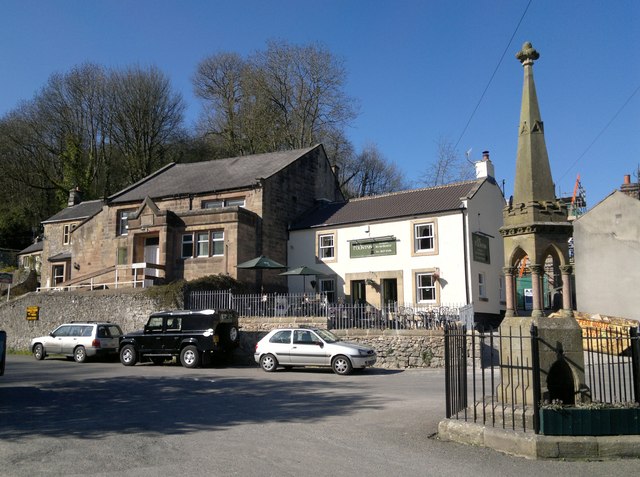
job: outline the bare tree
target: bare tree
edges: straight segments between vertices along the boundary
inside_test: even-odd
[[[104,125],[106,111],[104,94],[105,74],[101,67],[89,63],[72,69],[69,73],[52,75],[43,89],[30,101],[23,103],[3,119],[0,129],[4,148],[5,172],[15,180],[33,189],[57,191],[58,203],[64,203],[71,187],[77,186],[91,195],[97,195],[102,190],[107,164],[107,141]]]
[[[202,99],[206,105],[200,127],[205,134],[210,133],[218,137],[222,144],[222,148],[232,154],[241,153],[247,148],[243,141],[243,127],[241,121],[242,114],[243,92],[242,84],[246,79],[248,65],[239,55],[232,53],[220,53],[206,58],[199,64],[192,80],[196,96]]]
[[[361,197],[397,191],[403,189],[405,185],[404,179],[402,174],[395,164],[390,162],[384,157],[375,144],[370,143],[356,156],[345,164],[344,172],[342,172],[343,190],[348,197]]]
[[[231,153],[240,154],[307,147],[315,144],[343,129],[355,116],[354,101],[343,92],[346,74],[342,63],[327,50],[318,45],[296,46],[283,42],[270,41],[265,51],[259,51],[246,60],[232,54],[224,53],[211,56],[200,63],[193,79],[196,95],[203,100],[205,112],[200,125],[201,131],[220,140],[223,148]]]
[[[136,181],[148,175],[166,163],[170,162],[169,151],[171,143],[179,137],[185,105],[180,94],[172,92],[169,78],[156,67],[151,67],[145,70],[139,67],[132,67],[122,71],[112,71],[109,79],[111,128],[109,134],[114,144],[123,156],[128,166],[129,177],[130,181]]]
[[[451,142],[444,137],[440,137],[436,144],[437,149],[435,158],[427,167],[423,175],[423,179],[424,184],[430,187],[461,181],[473,179],[475,176],[473,165],[468,162],[468,160],[461,158],[459,154]]]
[[[103,197],[146,175],[171,160],[168,154],[172,140],[183,133],[181,129],[183,103],[179,96],[171,92],[168,79],[155,68],[144,70],[133,68],[120,72],[106,72],[101,66],[87,64],[74,68],[66,74],[53,74],[39,93],[0,119],[0,162],[4,176],[19,184],[31,193],[43,193],[53,213],[66,204],[69,189],[79,186],[85,198]]]

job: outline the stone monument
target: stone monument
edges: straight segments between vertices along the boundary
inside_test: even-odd
[[[585,399],[584,364],[581,329],[573,316],[571,301],[571,270],[568,241],[572,234],[572,225],[569,221],[567,208],[564,203],[556,199],[533,75],[533,63],[541,56],[528,41],[515,56],[524,66],[524,78],[519,129],[514,192],[503,212],[504,224],[500,231],[504,241],[505,267],[506,314],[500,328],[501,336],[502,400],[523,405],[533,405],[533,361],[530,330],[536,326],[538,335],[541,399],[550,401],[558,399],[569,405]],[[545,270],[559,270],[561,274],[561,310],[552,317],[545,316],[543,281]],[[519,309],[516,297],[516,275],[525,273],[530,276],[532,301],[530,310]]]

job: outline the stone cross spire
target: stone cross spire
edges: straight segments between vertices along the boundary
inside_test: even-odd
[[[521,108],[518,143],[516,166],[516,175],[513,200],[513,204],[550,201],[555,201],[555,194],[544,136],[544,128],[539,109],[533,74],[533,64],[540,56],[530,42],[525,42],[521,51],[516,54],[516,58],[521,62],[524,68],[524,79]]]

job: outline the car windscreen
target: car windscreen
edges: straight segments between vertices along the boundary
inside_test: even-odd
[[[332,333],[326,330],[321,329],[317,329],[315,330],[314,330],[325,342],[330,343],[340,341],[340,339]]]
[[[71,330],[71,326],[65,326],[67,325],[59,327],[51,334],[55,337],[60,337],[69,336],[69,334]]]

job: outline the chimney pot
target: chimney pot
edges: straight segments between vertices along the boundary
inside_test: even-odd
[[[629,174],[625,175],[624,176],[624,184],[627,185],[631,183],[630,176]]]
[[[488,161],[490,159],[489,156],[489,152],[490,151],[486,150],[482,152],[483,157],[483,161]]]

